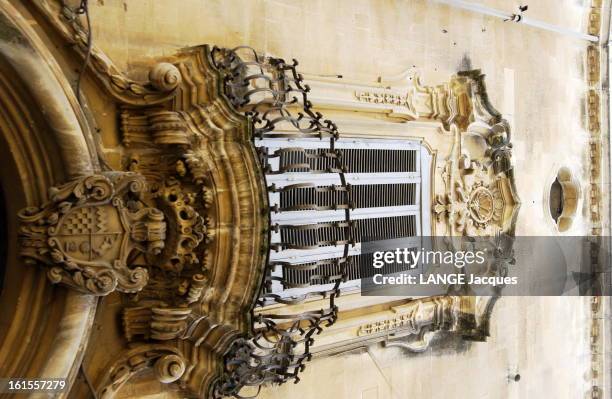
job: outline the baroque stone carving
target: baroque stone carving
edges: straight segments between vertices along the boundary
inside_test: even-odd
[[[516,193],[511,156],[510,129],[508,124],[488,101],[482,75],[477,70],[460,74],[451,82],[452,94],[451,98],[458,104],[462,95],[471,98],[471,114],[469,118],[461,117],[464,112],[457,113],[455,119],[449,120],[453,141],[451,152],[445,162],[441,174],[445,189],[444,194],[437,194],[432,208],[438,222],[447,224],[447,235],[493,235],[500,232],[512,232],[515,218],[520,202]]]
[[[145,106],[136,107],[129,103],[120,103],[120,127],[125,169],[143,175],[150,187],[148,198],[164,215],[167,225],[164,247],[155,257],[144,256],[145,263],[156,266],[149,269],[149,282],[142,290],[125,298],[125,305],[121,311],[123,333],[131,348],[109,364],[109,372],[100,379],[97,389],[99,396],[114,394],[131,376],[152,368],[159,382],[176,384],[186,396],[207,396],[223,370],[223,356],[234,340],[247,333],[249,314],[263,271],[263,248],[267,224],[261,211],[265,197],[257,191],[264,188],[250,139],[247,119],[234,112],[220,96],[219,77],[210,64],[208,49],[200,47],[187,50],[168,60],[181,74],[176,100],[160,106],[153,102]]]
[[[181,80],[181,75],[174,65],[164,62],[158,64],[152,67],[149,72],[149,81],[142,82],[127,78],[104,53],[93,45],[89,51],[87,27],[84,27],[75,10],[63,3],[58,10],[55,3],[44,1],[34,1],[33,5],[45,16],[47,20],[64,39],[68,43],[73,45],[77,53],[85,59],[88,53],[90,61],[88,66],[98,80],[114,98],[122,103],[140,106],[158,104],[169,100],[176,94],[176,90]]]
[[[405,305],[392,309],[400,314],[394,317],[372,324],[360,326],[359,335],[373,334],[378,333],[381,325],[388,327],[384,331],[391,336],[382,343],[386,347],[399,347],[412,352],[424,352],[430,345],[431,341],[435,335],[443,331],[460,335],[465,339],[481,341],[488,337],[488,320],[495,298],[487,297],[447,296],[439,296],[415,300]]]
[[[449,195],[437,195],[434,210],[439,222],[445,217],[452,217],[455,231],[469,235],[479,235],[478,230],[483,231],[489,226],[499,224],[502,220],[504,204],[504,199],[501,193],[500,180],[496,179],[489,185],[485,170],[477,161],[470,165],[465,174],[455,181],[454,202]],[[445,179],[449,179],[449,174],[444,174]]]
[[[50,201],[39,208],[27,208],[18,213],[22,224],[20,232],[22,255],[31,262],[41,262],[49,266],[48,277],[54,283],[61,282],[86,293],[105,295],[116,289],[122,292],[137,292],[147,284],[148,272],[144,267],[129,267],[129,259],[135,251],[154,256],[159,255],[163,249],[166,236],[166,225],[162,211],[147,206],[140,200],[147,186],[143,177],[135,174],[118,172],[88,176],[49,190]]]
[[[224,370],[224,355],[233,341],[248,334],[251,326],[250,311],[263,277],[268,221],[264,181],[251,140],[250,120],[231,108],[223,97],[220,77],[210,63],[208,50],[204,47],[188,49],[149,67],[149,81],[136,81],[123,75],[102,52],[93,45],[86,73],[106,90],[107,99],[116,103],[120,144],[112,150],[121,158],[115,164],[120,171],[103,172],[78,178],[52,190],[49,202],[38,208],[26,208],[21,212],[23,256],[27,259],[47,266],[50,279],[88,294],[119,296],[122,304],[116,315],[122,319],[122,332],[129,343],[119,355],[108,353],[100,358],[109,364],[106,369],[90,371],[98,397],[112,397],[133,376],[151,369],[159,383],[174,383],[187,397],[206,397]],[[63,39],[82,57],[88,52],[85,28],[71,9],[52,3],[36,1],[36,8]]]
[[[82,223],[90,215],[114,213],[135,218],[122,233],[130,239],[124,252],[106,248],[104,261],[112,264],[112,275],[137,271],[146,278],[134,286],[117,277],[117,286],[91,278],[75,288],[98,294],[121,291],[119,311],[123,334],[129,344],[96,375],[96,391],[100,397],[112,397],[131,377],[150,369],[160,383],[174,383],[184,396],[197,397],[240,393],[240,387],[296,379],[309,357],[314,335],[336,320],[337,310],[332,298],[330,309],[296,315],[254,314],[252,310],[264,278],[269,226],[266,187],[251,140],[253,129],[268,135],[272,128],[253,109],[245,116],[228,105],[228,92],[223,90],[223,77],[215,67],[209,50],[201,47],[186,50],[151,67],[148,82],[126,78],[94,45],[88,71],[107,91],[117,105],[121,143],[116,150],[125,176],[135,176],[149,188],[138,192],[115,190],[109,204],[85,201],[75,206],[73,224]],[[448,170],[449,182],[461,181],[460,187],[449,183],[448,204],[461,197],[461,210],[446,208],[440,212],[443,219],[456,220],[462,211],[465,225],[481,228],[506,220],[512,194],[509,129],[490,106],[478,76],[460,76],[449,85],[423,88],[415,77],[412,87],[398,96],[383,89],[382,100],[376,95],[358,95],[360,101],[381,101],[398,107],[397,116],[407,119],[432,119],[457,129],[458,142]],[[45,2],[35,2],[39,10],[48,17],[50,23],[81,56],[87,52],[85,29],[68,8],[56,9]],[[81,278],[72,268],[84,268],[81,262],[99,261],[99,254],[89,250],[88,258],[69,259],[32,251],[52,267],[62,266],[62,280],[70,285]],[[432,326],[447,326],[447,322],[429,318],[424,306],[411,317],[391,322],[384,328],[408,327],[419,335],[430,321]],[[299,133],[314,135],[324,132],[335,138],[338,133],[333,123],[312,112],[312,122],[324,128],[314,133],[312,124]],[[466,132],[485,141],[486,155],[478,156],[464,139]],[[276,59],[304,95],[308,91],[293,66]],[[445,298],[435,302],[434,311],[448,312],[460,298]],[[84,238],[75,246],[68,244],[67,249],[87,251]],[[103,230],[79,230],[77,234],[91,237]],[[23,227],[32,229],[35,224],[25,219]],[[469,322],[460,330],[469,335]],[[304,101],[304,108],[310,111],[310,101]],[[448,223],[454,230],[462,224]],[[61,208],[56,200],[50,208]],[[92,208],[86,211],[76,212],[76,208]],[[121,231],[108,229],[110,233],[119,235]],[[304,113],[295,118],[303,122]],[[306,347],[303,352],[295,344]]]
[[[442,85],[431,87],[422,86],[420,82],[419,76],[416,74],[410,77],[410,85],[401,91],[397,89],[385,88],[355,91],[354,95],[358,101],[376,104],[390,105],[392,109],[390,116],[408,120],[417,119],[434,119],[446,124],[452,116],[452,110],[449,106],[449,89],[447,85]]]

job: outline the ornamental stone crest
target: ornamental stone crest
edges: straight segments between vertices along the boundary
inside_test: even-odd
[[[495,218],[495,219],[499,220],[500,215],[503,204],[501,198],[499,198],[499,191],[495,189],[491,190],[482,183],[480,183],[477,187],[473,189],[468,202],[468,210],[469,208],[471,218],[473,219],[475,224],[483,225]]]
[[[123,292],[135,292],[147,285],[148,271],[142,267],[129,268],[128,260],[135,252],[156,255],[163,251],[166,234],[166,225],[162,211],[147,206],[139,199],[146,188],[144,178],[134,173],[114,172],[88,176],[51,189],[48,202],[41,207],[26,208],[18,214],[22,224],[20,232],[21,254],[30,262],[39,262],[48,266],[47,276],[54,283],[64,283],[82,292],[98,295],[105,295],[115,290]]]
[[[465,118],[455,117],[450,124],[450,132],[453,137],[452,150],[441,167],[441,177],[444,184],[444,192],[436,194],[432,209],[438,223],[446,226],[446,234],[453,236],[470,236],[493,235],[503,232],[510,233],[514,230],[515,217],[521,202],[516,193],[512,160],[512,150],[510,126],[488,101],[482,75],[477,71],[459,74],[451,84],[456,96],[471,98],[471,117]]]
[[[444,217],[452,216],[454,227],[457,231],[469,235],[477,235],[493,226],[501,227],[504,209],[509,204],[502,194],[504,179],[500,177],[494,177],[491,181],[487,175],[487,170],[479,162],[472,162],[462,175],[454,180],[454,191],[452,196],[448,194],[437,196],[433,207],[439,221]],[[446,171],[442,177],[449,181],[449,175]]]

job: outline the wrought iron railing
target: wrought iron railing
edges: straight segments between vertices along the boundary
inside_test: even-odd
[[[270,212],[275,213],[299,210],[334,210],[344,212],[343,220],[325,223],[325,227],[332,227],[342,234],[335,234],[332,240],[322,240],[301,245],[289,241],[271,242],[271,251],[295,250],[332,246],[343,248],[341,256],[312,262],[269,260],[264,283],[253,310],[252,336],[234,342],[225,358],[225,375],[216,385],[215,395],[219,397],[228,396],[243,397],[243,388],[254,386],[257,393],[263,384],[272,383],[281,384],[291,380],[298,382],[300,373],[311,356],[310,349],[314,341],[314,336],[336,321],[338,312],[336,300],[340,293],[340,284],[346,280],[350,260],[349,249],[355,242],[350,212],[354,205],[351,200],[351,188],[346,179],[342,152],[335,147],[339,136],[337,126],[314,110],[308,98],[309,87],[297,71],[297,61],[288,64],[284,59],[261,56],[248,46],[228,49],[214,47],[211,52],[212,62],[222,76],[225,95],[234,107],[248,117],[253,125],[253,138],[264,174],[271,175],[290,173],[296,171],[314,174],[337,174],[339,184],[323,185],[307,182],[299,182],[281,187],[272,184],[267,187],[270,195],[310,188],[320,193],[328,193],[335,202],[323,205],[314,204],[308,201],[283,208],[280,203],[271,204]],[[328,141],[329,147],[315,151],[290,146],[272,151],[260,143],[269,138],[308,138]],[[294,314],[282,312],[283,308],[269,311],[270,304],[292,305],[312,298],[328,298],[327,308]],[[286,279],[295,272],[310,270],[309,281],[303,282],[300,287],[313,287],[300,295],[290,296],[271,289],[273,284],[280,284],[283,290],[296,287],[296,282]],[[282,229],[310,230],[323,228],[315,220],[312,224],[301,225],[273,224],[271,230],[278,232]],[[277,168],[272,166],[272,160],[287,157],[302,161],[290,164],[277,162]]]

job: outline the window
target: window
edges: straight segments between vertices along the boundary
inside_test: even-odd
[[[346,209],[334,209],[335,204],[343,203],[339,197],[345,193],[328,189],[333,185],[341,185],[339,173],[324,173],[334,167],[331,159],[321,156],[330,148],[327,140],[274,138],[255,141],[257,146],[267,148],[267,153],[279,155],[269,158],[269,167],[266,176],[268,185],[273,185],[278,190],[269,194],[272,224],[277,227],[270,242],[277,247],[271,251],[270,261],[283,262],[304,266],[292,269],[278,268],[271,276],[282,277],[289,286],[273,280],[269,290],[284,297],[298,296],[310,292],[330,289],[340,274],[339,265],[334,263],[335,259],[342,258],[344,249],[343,232]],[[348,281],[341,284],[343,290],[359,289],[362,276],[359,269],[359,256],[372,256],[361,252],[361,243],[368,241],[392,241],[402,238],[402,245],[406,246],[406,236],[415,249],[421,245],[421,237],[430,234],[429,201],[431,155],[420,142],[412,140],[341,138],[334,147],[342,152],[346,180],[351,186],[352,207],[350,211],[355,243],[349,249]],[[387,274],[403,270],[382,270]],[[283,191],[288,185],[295,188]]]

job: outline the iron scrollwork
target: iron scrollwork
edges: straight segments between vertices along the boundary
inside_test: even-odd
[[[312,187],[316,190],[339,191],[341,201],[326,209],[343,210],[345,219],[336,223],[344,236],[333,242],[317,242],[314,246],[331,245],[343,245],[343,256],[332,260],[339,272],[316,276],[318,280],[334,284],[330,290],[319,290],[315,287],[305,294],[290,298],[269,291],[272,282],[277,281],[285,288],[292,288],[292,283],[273,273],[278,267],[284,271],[314,269],[330,261],[326,260],[307,264],[273,261],[267,263],[266,277],[259,296],[252,311],[252,331],[250,336],[235,341],[225,356],[225,373],[215,386],[216,397],[231,396],[240,397],[244,387],[260,387],[266,383],[281,384],[291,380],[298,382],[300,373],[311,356],[310,349],[314,341],[314,335],[336,322],[338,310],[335,299],[340,295],[340,284],[347,279],[350,246],[354,245],[353,226],[349,215],[352,206],[350,185],[346,181],[341,151],[336,148],[339,133],[336,125],[314,110],[308,98],[309,86],[304,83],[302,75],[297,72],[298,61],[288,63],[281,58],[262,57],[249,47],[225,49],[215,47],[211,54],[213,63],[223,78],[224,94],[233,106],[248,117],[253,126],[253,139],[258,150],[260,163],[265,174],[280,174],[298,170],[313,173],[336,173],[341,184],[322,187],[311,183],[300,183],[278,188],[273,184],[267,187],[270,193]],[[257,145],[257,140],[269,138],[308,138],[330,141],[327,148],[317,151],[294,147],[285,148],[270,153],[266,147]],[[329,299],[329,308],[295,314],[283,314],[268,312],[266,307],[271,304],[296,304],[313,297]],[[273,170],[269,160],[291,152],[301,153],[306,162],[293,164]],[[321,210],[312,204],[304,204],[292,209],[282,209],[275,205],[271,206],[270,212],[293,210]],[[290,243],[272,243],[271,250],[301,249]],[[275,224],[270,229],[277,231],[281,228],[295,228],[295,226]],[[313,168],[312,163],[325,166],[321,169]],[[308,225],[300,228],[317,227]]]

